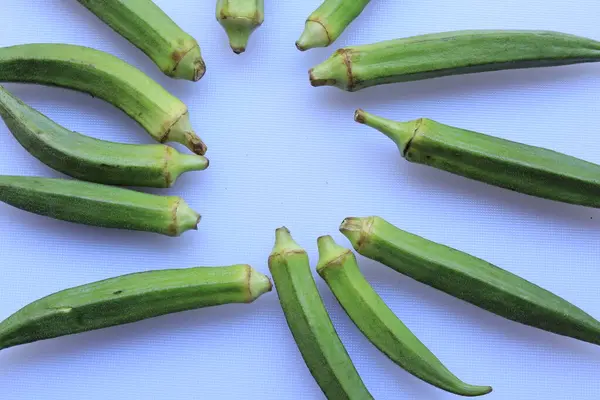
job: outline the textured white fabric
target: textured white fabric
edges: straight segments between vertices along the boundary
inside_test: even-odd
[[[350,245],[336,229],[345,216],[380,215],[404,229],[486,259],[568,299],[599,318],[600,211],[528,197],[402,161],[392,143],[380,133],[352,122],[356,107],[399,121],[422,117],[534,145],[545,146],[600,164],[600,65],[591,64],[557,68],[478,74],[374,88],[351,94],[332,88],[311,88],[306,72],[338,47],[431,32],[461,29],[551,29],[600,39],[600,3],[594,0],[506,0],[498,2],[475,0],[374,1],[332,47],[301,53],[293,46],[307,17],[320,1],[266,1],[265,24],[253,34],[247,52],[239,57],[230,52],[224,32],[215,20],[214,1],[162,0],[156,2],[199,41],[208,67],[206,77],[196,84],[165,78],[145,56],[73,0],[2,0],[0,46],[34,42],[60,42],[85,45],[113,53],[139,67],[188,104],[194,126],[209,146],[210,170],[184,175],[174,188],[156,192],[181,195],[204,216],[199,230],[175,239],[149,234],[98,229],[51,220],[0,204],[0,252],[2,259],[0,286],[0,320],[36,299],[62,289],[121,274],[153,269],[249,263],[265,273],[276,227],[286,224],[316,265],[316,237],[331,233],[341,244]],[[7,400],[52,399],[323,399],[296,348],[273,291],[251,305],[233,305],[176,314],[123,326],[16,347],[0,352],[0,398]],[[375,262],[359,258],[366,277],[398,316],[454,373],[469,383],[493,385],[489,399],[599,399],[600,348],[507,321],[408,279]],[[84,94],[56,88],[7,84],[10,91],[68,128],[100,138],[131,143],[153,143],[143,130],[114,107]],[[451,399],[455,397],[416,379],[385,358],[356,329],[318,276],[317,282],[336,327],[364,381],[377,399]],[[61,176],[31,157],[0,123],[0,174]]]

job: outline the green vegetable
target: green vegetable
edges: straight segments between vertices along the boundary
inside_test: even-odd
[[[198,81],[205,73],[206,67],[201,55],[200,47],[194,38],[185,32],[151,0],[76,0],[118,33],[141,50],[167,75],[174,78]]]
[[[203,155],[206,151],[206,146],[193,130],[190,124],[187,106],[141,71],[118,58],[107,53],[87,47],[64,44],[24,44],[10,47],[0,48],[0,82],[10,82],[33,83],[67,88],[83,92],[106,101],[123,111],[142,126],[153,138],[161,143],[176,142],[183,144],[198,154]]]
[[[325,0],[318,9],[313,12],[308,18],[306,22],[304,31],[299,39],[296,43],[296,47],[302,51],[317,47],[326,47],[335,41],[353,20],[357,18],[371,0]]]
[[[0,323],[0,349],[47,339],[130,323],[166,314],[205,307],[231,303],[250,303],[272,288],[269,278],[247,265],[235,265],[226,267],[205,267],[151,271],[120,276],[64,290],[35,301],[19,310]]]
[[[330,236],[323,236],[318,239],[319,252],[318,273],[324,279],[343,308],[355,324],[374,345],[394,362],[413,375],[433,385],[449,392],[465,396],[476,396],[485,395],[493,390],[490,386],[475,386],[462,382],[443,365],[440,361],[395,315],[367,282],[358,267],[355,256],[351,251],[336,244]]]
[[[230,45],[235,54],[240,54],[245,52],[250,35],[264,22],[264,0],[217,0],[216,13],[216,18],[225,30],[229,38]]]
[[[288,325],[306,364],[316,381],[328,399],[373,399],[364,385],[336,332],[322,301],[311,273],[307,253],[292,238],[288,230],[283,227],[276,230],[276,243],[269,259],[269,266]]]
[[[23,147],[45,164],[59,171],[76,178],[105,184],[139,186],[164,187],[172,186],[180,174],[187,171],[207,169],[209,162],[205,157],[197,155],[184,155],[165,145],[135,145],[115,143],[94,139],[66,129],[27,105],[0,86],[0,115],[10,130]]]
[[[310,81],[313,86],[335,86],[346,91],[355,91],[371,86],[463,74],[510,69],[559,66],[579,63],[600,61],[600,42],[585,38],[557,32],[543,31],[489,30],[471,30],[430,34],[388,41],[367,45],[346,47],[335,52],[329,59],[310,70]]]
[[[358,109],[355,114],[356,121],[376,129],[383,133],[396,143],[403,157],[409,161],[430,166],[482,182],[530,195],[567,203],[596,207],[600,207],[600,166],[592,163],[550,150],[518,143],[446,125],[424,118],[408,122],[396,122],[372,115]]]
[[[74,180],[18,176],[0,176],[0,200],[17,208],[56,219],[82,224],[103,227],[153,232],[169,236],[178,236],[189,229],[197,229],[200,216],[188,206],[183,199],[173,196],[160,196],[133,191],[127,189]]]
[[[356,250],[364,256],[380,262],[401,273],[423,283],[508,319],[561,335],[567,336],[595,344],[600,344],[600,322],[577,307],[558,296],[520,277],[478,258],[401,230],[378,217],[348,218],[341,224],[340,230],[349,239]]]

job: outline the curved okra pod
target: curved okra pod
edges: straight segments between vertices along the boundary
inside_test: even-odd
[[[264,0],[217,0],[216,15],[217,20],[225,30],[229,38],[231,48],[237,55],[245,52],[250,35],[264,22]]]
[[[485,183],[542,198],[568,203],[600,208],[600,166],[580,159],[550,150],[510,141],[446,125],[424,118],[408,122],[396,122],[370,114],[358,109],[355,114],[356,121],[376,129],[383,133],[396,143],[402,156],[408,161],[430,166]]]
[[[195,39],[184,31],[151,0],[137,0],[133,1],[113,0],[76,0],[114,30],[142,51],[161,69],[164,74],[173,78],[197,81],[205,74],[206,69],[199,46]]]
[[[141,71],[122,60],[108,53],[87,47],[67,44],[43,43],[41,44],[26,44],[0,48],[0,82],[32,83],[67,88],[90,94],[107,102],[120,109],[137,122],[159,143],[175,142],[181,143],[197,154],[204,155],[207,149],[204,143],[193,130],[186,105]]]
[[[590,39],[557,32],[543,31],[482,30],[436,33],[393,40],[367,45],[347,47],[336,51],[330,58],[309,71],[311,84],[315,86],[334,86],[347,91],[354,91],[377,85],[426,79],[452,75],[511,69],[558,66],[580,63],[600,61],[600,42]]]
[[[0,323],[0,349],[47,339],[130,323],[171,313],[231,303],[250,303],[272,288],[269,278],[247,265],[234,265],[225,267],[202,267],[151,271],[120,276],[64,290],[35,301],[19,310]]]
[[[308,18],[305,24],[305,28],[301,36],[296,43],[296,47],[302,51],[317,47],[326,47],[335,41],[352,21],[357,18],[371,0],[325,0],[318,9],[313,12]]]
[[[311,272],[307,253],[292,238],[288,230],[284,227],[276,229],[276,242],[269,259],[269,266],[287,323],[308,368],[325,395],[330,399],[346,399],[367,400],[373,398],[364,385],[335,330],[319,294]]]
[[[381,351],[399,366],[415,376],[441,389],[464,396],[476,396],[485,395],[493,390],[490,386],[474,386],[463,382],[448,370],[441,362],[395,315],[367,282],[359,269],[354,255],[351,251],[336,244],[330,236],[323,236],[318,239],[319,259],[317,270],[319,274],[326,282],[348,315],[367,338]]]
[[[26,211],[60,220],[94,226],[152,232],[170,236],[178,236],[188,230],[197,228],[200,217],[183,199],[173,196],[159,196],[116,187],[74,180],[19,176],[0,176],[0,201]]]
[[[0,86],[0,116],[20,144],[35,157],[54,169],[78,179],[106,184],[135,186],[170,187],[182,173],[195,170],[205,170],[210,162],[204,156],[182,154],[171,147],[163,145],[136,145],[116,143],[96,139],[66,129],[27,105]]]
[[[346,218],[339,229],[351,242],[356,251],[364,256],[377,261],[411,278],[461,299],[481,308],[511,320],[561,335],[567,336],[595,344],[600,344],[600,322],[579,308],[556,295],[528,281],[485,261],[470,255],[401,230],[379,217]]]

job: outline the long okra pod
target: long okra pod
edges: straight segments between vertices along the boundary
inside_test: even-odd
[[[287,323],[308,368],[318,384],[328,399],[349,399],[363,400],[372,399],[356,370],[336,332],[322,301],[311,273],[307,253],[292,238],[288,230],[284,227],[276,230],[276,242],[269,259],[269,266]]]
[[[319,257],[317,271],[326,282],[346,312],[356,325],[375,346],[399,366],[415,376],[433,385],[449,392],[465,396],[477,396],[484,395],[492,391],[492,387],[471,385],[462,381],[449,371],[441,362],[395,315],[367,282],[358,267],[355,256],[351,251],[336,244],[330,236],[323,236],[318,239]]]
[[[396,122],[370,114],[358,109],[355,114],[355,120],[378,130],[395,142],[404,158],[409,161],[430,166],[482,182],[538,197],[569,203],[593,207],[600,207],[600,166],[574,157],[546,149],[518,143],[446,125],[424,118],[408,122]]]
[[[125,275],[79,286],[58,292],[33,302],[19,310],[0,323],[0,350],[17,345],[129,323],[166,314],[205,307],[231,303],[250,303],[265,293],[270,291],[272,286],[269,278],[247,265],[235,265],[224,267],[202,267],[182,269],[159,270]]]
[[[335,41],[352,21],[357,18],[371,0],[325,0],[308,18],[305,24],[305,28],[301,36],[296,43],[296,47],[302,51],[317,47],[326,47]]]
[[[0,176],[0,201],[26,211],[60,220],[93,226],[153,232],[169,236],[178,236],[188,230],[197,228],[200,217],[183,199],[175,196],[159,196],[116,187],[74,180],[19,176]]]
[[[478,258],[404,231],[396,227],[379,217],[346,218],[339,229],[351,242],[356,251],[418,281],[508,319],[544,330],[595,344],[600,344],[600,322],[577,307],[558,296],[520,277]]]
[[[66,129],[27,105],[0,86],[0,116],[21,145],[31,154],[50,167],[78,179],[106,184],[134,186],[169,187],[173,185],[179,175],[187,171],[207,169],[209,162],[204,156],[182,154],[173,148],[165,145],[137,145],[116,143],[96,139]]]
[[[329,59],[310,70],[310,81],[313,86],[334,86],[347,91],[356,91],[370,86],[440,77],[444,76],[510,69],[557,66],[588,62],[600,62],[600,42],[590,39],[562,33],[548,31],[474,30],[438,33],[393,40],[367,45],[346,47],[335,52]]]

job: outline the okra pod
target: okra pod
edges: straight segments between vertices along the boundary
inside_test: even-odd
[[[377,261],[411,278],[505,318],[550,332],[595,344],[600,344],[600,322],[579,308],[560,297],[520,277],[483,260],[457,250],[404,231],[394,226],[380,217],[346,218],[341,225],[340,230],[351,242],[356,251],[364,256]]]
[[[286,227],[276,229],[276,240],[274,248],[269,258],[269,267],[287,323],[305,362],[312,375],[328,399],[373,399],[364,385],[336,332],[322,301],[311,273],[307,253],[294,241]]]
[[[403,323],[384,302],[369,284],[359,270],[354,254],[349,250],[336,244],[329,235],[318,238],[319,258],[317,269],[320,276],[324,279],[343,308],[355,324],[374,345],[394,362],[411,374],[443,390],[465,396],[477,396],[484,395],[492,391],[492,387],[471,385],[462,381],[449,371],[441,362]]]
[[[269,278],[247,265],[235,265],[224,267],[201,267],[182,269],[159,270],[129,274],[75,287],[58,292],[33,302],[19,310],[0,323],[0,350],[14,346],[113,326],[126,324],[171,313],[231,303],[250,303],[272,288]]]
[[[207,149],[205,144],[194,131],[191,125],[187,106],[180,100],[169,93],[160,85],[138,69],[122,60],[108,53],[87,47],[67,44],[49,43],[25,44],[0,48],[0,82],[8,82],[31,83],[62,87],[86,93],[103,100],[120,109],[137,122],[159,143],[176,142],[181,143],[197,154],[204,155]]]
[[[114,30],[146,54],[161,70],[165,74],[173,78],[197,81],[205,74],[206,67],[198,43],[194,38],[184,31],[162,10],[151,0],[76,0]]]
[[[136,145],[116,143],[96,139],[66,129],[39,112],[25,104],[0,85],[0,116],[14,136],[27,151],[42,162],[58,171],[78,179],[106,184],[117,185],[160,187],[171,187],[181,173],[188,171],[207,169],[209,162],[204,156],[182,154],[171,147],[164,145]]]
[[[325,0],[308,18],[305,24],[305,28],[301,36],[296,43],[296,47],[302,51],[317,47],[327,47],[336,40],[352,21],[357,18],[371,0]]]
[[[87,225],[102,227],[152,232],[169,236],[178,236],[188,230],[197,228],[200,217],[182,198],[174,196],[159,196],[116,187],[74,180],[19,176],[0,176],[0,201],[29,212],[61,220]]]
[[[264,22],[264,0],[217,0],[216,13],[217,20],[225,30],[228,36],[231,47],[234,53],[239,54],[245,52],[250,35]]]
[[[491,30],[469,30],[429,34],[393,40],[367,45],[347,47],[336,51],[329,59],[310,70],[310,81],[313,86],[334,86],[347,91],[354,91],[377,85],[419,80],[454,75],[511,69],[559,66],[580,63],[600,61],[600,42],[590,39],[564,33],[547,31]]]
[[[600,208],[600,166],[583,160],[547,149],[536,147],[494,137],[483,134],[446,125],[424,118],[408,122],[396,122],[370,114],[358,109],[355,114],[356,121],[376,129],[383,133],[395,142],[402,156],[408,161],[430,166],[485,183],[529,195],[567,203]]]

